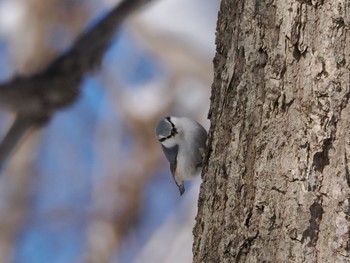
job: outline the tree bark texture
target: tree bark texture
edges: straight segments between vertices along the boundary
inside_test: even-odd
[[[222,0],[217,26],[217,52],[214,60],[215,76],[212,88],[211,107],[209,115],[211,122],[208,141],[208,150],[203,170],[203,180],[199,200],[199,208],[194,231],[194,262],[350,262],[350,126],[349,83],[350,37],[349,33],[350,15],[350,2],[344,0]]]

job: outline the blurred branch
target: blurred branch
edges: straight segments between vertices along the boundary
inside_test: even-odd
[[[29,130],[35,126],[40,125],[38,124],[43,123],[44,119],[36,119],[30,118],[26,116],[24,117],[20,115],[18,115],[15,119],[9,130],[4,137],[0,143],[0,171],[7,158],[12,154],[14,150],[18,145],[19,143],[29,131]]]
[[[0,167],[28,129],[35,124],[37,120],[44,118],[49,120],[53,113],[58,110],[75,102],[79,96],[79,86],[85,74],[99,66],[103,55],[113,39],[115,32],[128,15],[152,0],[124,0],[100,21],[80,36],[68,51],[56,59],[43,71],[27,77],[18,76],[8,82],[0,84],[0,104],[8,110],[16,112],[19,118],[15,121],[7,134],[0,144]]]
[[[138,119],[126,113],[123,117],[123,122],[127,128],[126,129],[135,137],[135,142],[132,147],[132,151],[128,154],[128,160],[118,161],[115,160],[116,157],[108,153],[101,153],[100,155],[105,157],[99,162],[102,167],[109,167],[108,176],[93,185],[91,217],[89,221],[87,232],[87,249],[83,259],[78,262],[91,263],[97,263],[118,262],[118,255],[123,254],[121,246],[128,235],[134,231],[142,218],[142,207],[145,196],[144,192],[149,179],[154,175],[155,169],[163,157],[159,148],[158,142],[154,139],[154,126],[160,117],[155,115],[152,119]],[[96,132],[103,135],[97,136],[94,141],[97,152],[106,150],[105,143],[110,144],[110,139],[103,130],[103,124],[97,126]],[[115,140],[115,133],[111,135]],[[137,165],[132,161],[137,160]],[[116,101],[115,105],[121,105]],[[99,169],[97,172],[102,173]],[[109,88],[106,82],[107,89]]]
[[[34,180],[37,179],[37,171],[33,164],[33,162],[36,156],[33,152],[37,145],[39,134],[30,132],[25,134],[25,141],[21,146],[21,150],[20,154],[13,155],[1,177],[0,204],[0,262],[3,263],[14,262],[18,261],[18,251],[16,247],[20,239],[19,237],[25,230],[28,223],[29,212],[31,211],[31,194]]]
[[[182,39],[175,39],[165,34],[160,34],[153,28],[149,26],[138,16],[133,16],[129,23],[135,31],[135,36],[152,55],[161,60],[170,70],[176,79],[175,82],[186,77],[197,78],[207,86],[211,86],[213,73],[212,64],[212,57],[194,48],[186,43],[184,43]]]

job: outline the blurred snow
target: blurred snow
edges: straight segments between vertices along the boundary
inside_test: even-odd
[[[152,236],[135,261],[135,263],[152,262],[174,263],[183,262],[192,262],[192,249],[193,237],[192,232],[195,222],[195,218],[197,211],[197,204],[201,179],[198,177],[193,180],[190,188],[186,190],[186,192],[183,197],[180,204],[166,222],[164,222]]]
[[[170,103],[170,99],[167,95],[162,89],[164,84],[162,83],[145,84],[138,88],[136,93],[130,89],[125,91],[121,98],[122,108],[126,111],[129,116],[136,118],[147,119],[151,119],[151,117],[162,113]]]
[[[213,76],[212,63],[217,12],[219,7],[219,1],[205,0],[161,0],[153,2],[128,19],[105,56],[100,71],[88,77],[83,84],[82,95],[76,104],[58,113],[25,149],[20,148],[14,157],[4,179],[0,179],[0,225],[5,226],[0,237],[0,262],[37,263],[46,262],[63,263],[146,262],[159,263],[192,262],[192,230],[196,213],[200,178],[186,184],[186,193],[181,198],[170,173],[168,164],[154,135],[154,127],[160,118],[167,115],[187,116],[199,121],[208,129],[207,113],[209,108],[210,87]],[[10,72],[32,72],[43,66],[54,52],[64,49],[76,32],[102,10],[107,10],[116,0],[97,1],[55,0],[0,0],[0,76],[8,77]],[[6,130],[9,117],[0,113],[0,132]],[[28,12],[35,7],[42,7],[43,17]]]
[[[183,42],[195,51],[199,51],[203,53],[203,55],[214,54],[215,46],[215,35],[214,33],[216,25],[217,13],[219,6],[219,1],[217,0],[212,1],[194,0],[163,0],[159,1],[156,1],[148,8],[138,15],[137,18],[141,20],[143,25],[150,27],[159,34],[174,40]]]
[[[22,26],[24,16],[26,12],[25,4],[22,1],[18,0],[2,0],[0,3],[0,35],[16,34],[17,30]]]

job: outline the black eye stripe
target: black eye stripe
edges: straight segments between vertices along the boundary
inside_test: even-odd
[[[160,139],[159,140],[160,142],[164,142],[164,141],[173,137],[177,134],[178,134],[178,131],[175,126],[173,122],[172,122],[170,117],[165,117],[166,120],[171,124],[172,128],[170,132],[171,132],[170,135],[167,136]]]
[[[173,137],[173,135],[174,137],[177,132],[173,132],[173,130],[170,135],[166,137],[164,137],[158,140],[161,142],[165,142],[164,141]]]
[[[174,124],[171,120],[170,117],[166,117],[165,119],[172,125],[172,132],[174,129],[175,133],[177,133],[177,130]]]

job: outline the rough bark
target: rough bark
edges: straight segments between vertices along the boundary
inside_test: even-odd
[[[217,27],[217,52],[214,60],[215,76],[212,88],[211,107],[209,115],[211,122],[208,141],[208,151],[203,172],[203,180],[199,200],[199,208],[194,234],[194,262],[350,262],[350,175],[349,168],[350,152],[349,59],[350,47],[347,43],[349,39],[350,2],[343,0],[274,0],[222,0]]]

